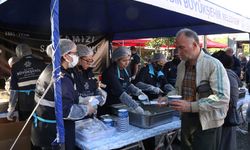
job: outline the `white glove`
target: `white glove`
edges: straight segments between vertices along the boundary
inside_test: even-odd
[[[106,103],[107,96],[107,92],[100,88],[98,89],[97,89],[100,93],[102,95],[98,96],[97,95],[97,99],[99,100],[99,105],[102,106]]]
[[[154,94],[156,94],[165,93],[158,87],[154,87],[153,90]]]
[[[139,107],[135,108],[135,112],[139,114],[144,114],[144,111],[142,107],[138,106]]]
[[[8,111],[7,116],[7,120],[12,121],[13,121],[14,116],[15,112],[14,114],[15,110],[16,109],[11,109],[13,110]]]
[[[103,96],[96,96],[96,100],[98,100],[98,105],[103,106],[105,104],[106,100]]]
[[[85,97],[79,96],[79,104],[82,104],[87,105],[89,103],[90,97]]]
[[[105,104],[106,100],[107,99],[103,97],[105,96],[98,95],[100,96],[89,96],[85,97],[79,96],[79,104],[81,104],[88,105],[86,104],[91,103],[95,105],[100,105],[101,106]]]
[[[131,78],[131,80],[135,80],[136,76],[137,75],[133,75]]]
[[[87,114],[89,115],[94,114],[98,113],[97,112],[96,108],[93,107],[91,103],[87,104],[89,105],[85,105],[87,106],[87,111],[88,109]]]
[[[95,99],[90,99],[89,102],[91,104],[93,108],[97,109],[97,108],[99,104],[99,100],[94,98]]]

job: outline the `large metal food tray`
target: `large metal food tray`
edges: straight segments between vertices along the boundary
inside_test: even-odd
[[[152,113],[150,114],[146,114],[144,115],[135,113],[132,109],[128,108],[126,105],[122,104],[114,104],[116,105],[112,105],[112,111],[116,116],[117,114],[119,109],[125,108],[128,109],[129,113],[129,123],[135,126],[143,128],[150,128],[164,124],[172,121],[174,116],[176,113],[176,111],[165,105],[164,106],[154,105],[142,105],[142,108],[146,111],[148,111]]]

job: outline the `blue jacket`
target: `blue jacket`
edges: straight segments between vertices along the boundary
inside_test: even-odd
[[[62,67],[61,72],[62,70],[63,77],[61,78],[62,98],[62,104],[64,121],[66,149],[74,149],[75,137],[75,125],[74,121],[82,118],[87,115],[87,110],[86,106],[82,105],[78,105],[78,96],[77,92],[73,89],[73,80],[69,72]],[[45,147],[49,147],[56,137],[56,123],[49,123],[38,120],[36,124],[33,124],[32,128],[31,137],[32,143],[36,146]],[[52,85],[45,96],[41,101],[39,106],[36,111],[37,116],[46,120],[55,121],[54,96],[54,89]],[[42,73],[38,79],[35,94],[35,101],[38,102],[38,101],[44,93],[48,86],[51,81],[52,73],[52,69],[53,71],[52,65],[48,65]]]

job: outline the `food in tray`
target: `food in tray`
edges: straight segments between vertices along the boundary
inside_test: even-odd
[[[152,113],[150,111],[146,110],[145,112],[144,110],[144,115],[152,115]]]
[[[156,112],[150,112],[149,110],[145,110],[143,115],[147,116],[156,114]],[[136,114],[137,113],[133,110],[128,111]]]

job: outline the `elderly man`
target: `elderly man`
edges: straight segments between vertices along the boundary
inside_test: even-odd
[[[19,44],[16,48],[16,54],[17,56],[20,60],[13,65],[11,70],[10,93],[10,99],[8,111],[7,119],[12,120],[14,110],[17,109],[19,117],[19,120],[23,121],[27,119],[31,113],[34,107],[34,90],[36,86],[36,82],[39,76],[45,67],[45,65],[42,61],[37,59],[32,56],[32,52],[30,47],[26,44]]]
[[[178,67],[177,71],[176,90],[170,92],[169,95],[178,94],[182,96],[182,100],[175,100],[170,102],[170,106],[174,109],[181,112],[181,138],[182,144],[181,146],[183,150],[196,150],[200,149],[205,150],[216,150],[219,145],[220,135],[222,126],[227,113],[230,96],[230,89],[229,80],[225,69],[219,61],[203,52],[199,45],[199,39],[196,32],[186,28],[180,30],[176,35],[176,47],[179,51],[178,52],[181,60],[182,60]]]
[[[238,76],[240,79],[241,71],[241,65],[240,61],[234,54],[234,50],[232,48],[228,47],[225,51],[227,55],[232,57],[233,59],[233,64],[232,69]]]

